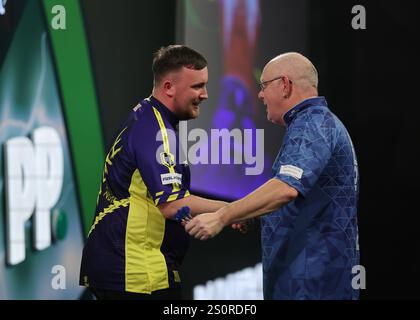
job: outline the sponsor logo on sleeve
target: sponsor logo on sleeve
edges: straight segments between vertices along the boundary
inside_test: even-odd
[[[168,173],[164,174],[160,174],[161,178],[162,185],[166,185],[176,183],[181,184],[182,182],[182,174],[176,173]]]
[[[279,173],[287,176],[290,176],[298,180],[302,179],[303,171],[301,168],[291,165],[282,165],[280,168]]]
[[[143,106],[139,103],[133,108],[133,112],[134,110],[135,112]]]

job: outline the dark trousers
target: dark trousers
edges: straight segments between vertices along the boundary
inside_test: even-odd
[[[94,288],[88,288],[93,294],[97,300],[182,300],[182,293],[180,288],[171,288],[160,290],[155,291],[150,294],[137,293],[129,292],[123,292],[111,290]]]

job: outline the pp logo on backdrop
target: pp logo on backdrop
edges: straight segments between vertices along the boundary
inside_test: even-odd
[[[43,250],[51,245],[51,210],[55,205],[60,197],[63,181],[63,151],[59,135],[56,130],[50,127],[41,127],[34,130],[32,136],[32,141],[26,137],[16,137],[8,140],[5,144],[5,169],[6,191],[6,231],[7,253],[7,264],[15,265],[25,260],[25,223],[34,215],[32,223],[33,233],[33,245],[36,250]]]

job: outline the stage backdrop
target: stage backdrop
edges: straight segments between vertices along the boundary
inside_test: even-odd
[[[17,0],[5,2],[0,19],[0,192],[0,299],[78,299],[84,289],[78,285],[81,252],[83,247],[85,231],[90,225],[94,209],[101,169],[95,164],[103,162],[103,144],[94,89],[80,8],[77,1],[64,0],[58,5],[54,0],[32,1]]]

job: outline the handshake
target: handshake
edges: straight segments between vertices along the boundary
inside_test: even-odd
[[[220,218],[220,214],[214,212],[201,214],[193,218],[190,213],[191,211],[188,206],[184,206],[178,210],[174,218],[174,219],[182,224],[185,228],[186,232],[193,236],[197,239],[202,240],[206,240],[211,238],[215,236],[223,229],[224,225]],[[250,219],[244,221],[238,222],[231,225],[233,229],[240,231],[242,233],[246,233],[254,223],[255,219]]]

